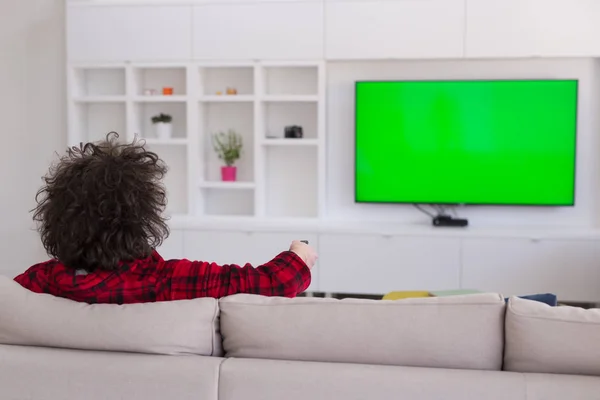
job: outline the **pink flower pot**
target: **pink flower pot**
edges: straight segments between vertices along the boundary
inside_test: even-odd
[[[221,169],[222,181],[236,181],[236,174],[237,170],[235,166],[222,166]]]

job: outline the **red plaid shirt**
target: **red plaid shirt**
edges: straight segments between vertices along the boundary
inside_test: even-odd
[[[238,293],[246,293],[270,296],[294,297],[305,290],[309,286],[311,279],[310,270],[300,257],[289,251],[281,253],[271,261],[256,268],[248,264],[242,267],[237,265],[226,265],[220,266],[214,263],[184,260],[164,260],[156,251],[148,258],[122,264],[120,269],[115,271],[98,270],[87,274],[68,267],[56,260],[52,260],[35,265],[22,274],[16,277],[15,281],[33,292],[45,293],[86,303],[110,303],[123,304],[212,297],[218,298]]]

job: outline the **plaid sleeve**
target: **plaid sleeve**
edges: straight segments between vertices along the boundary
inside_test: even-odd
[[[41,284],[41,280],[39,278],[39,274],[42,274],[44,272],[46,263],[42,263],[33,266],[23,273],[15,277],[14,281],[21,285],[23,287],[33,292],[38,293],[45,293],[44,289]]]
[[[164,269],[157,286],[159,300],[177,300],[204,297],[218,298],[239,293],[243,293],[270,296],[294,297],[308,288],[311,281],[310,270],[301,258],[293,252],[287,251],[281,253],[269,262],[255,268],[249,264],[242,266],[231,264],[220,266],[214,263],[184,260],[172,260],[165,263]]]

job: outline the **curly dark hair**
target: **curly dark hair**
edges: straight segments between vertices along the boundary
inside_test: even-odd
[[[68,267],[90,271],[97,270],[116,270],[121,262],[148,257],[154,248],[160,245],[170,232],[162,215],[167,203],[166,191],[161,181],[168,169],[165,164],[155,153],[145,150],[143,142],[118,143],[118,133],[110,132],[105,141],[82,144],[78,147],[69,148],[43,179],[45,185],[37,192],[33,218],[37,222],[42,241],[47,253]]]

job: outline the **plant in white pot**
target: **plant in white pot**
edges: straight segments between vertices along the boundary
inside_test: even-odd
[[[221,175],[223,181],[236,181],[237,169],[234,163],[240,158],[243,145],[241,135],[231,129],[226,132],[220,132],[213,135],[212,138],[213,146],[219,158],[224,161],[225,165],[221,167]]]
[[[167,114],[162,113],[151,118],[154,127],[155,125],[156,137],[159,139],[170,139],[172,135],[172,116]]]

